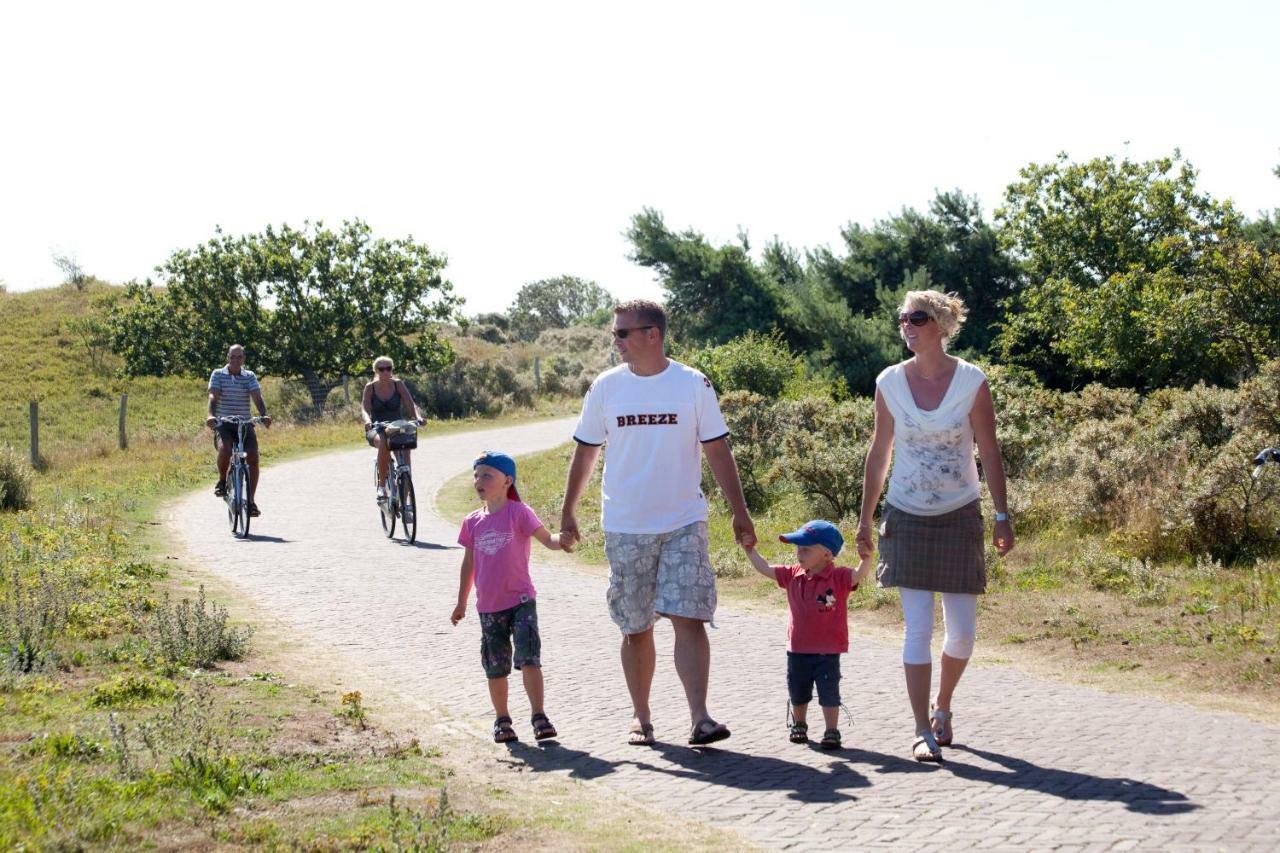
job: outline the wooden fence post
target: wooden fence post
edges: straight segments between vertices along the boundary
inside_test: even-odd
[[[39,468],[38,401],[32,400],[29,407],[30,423],[30,457],[32,468]]]
[[[344,398],[345,402],[349,404],[351,402],[351,398],[349,390],[349,376],[344,373],[342,378],[343,384]]]
[[[535,390],[536,392],[540,393],[541,387],[540,356],[535,356],[534,361],[534,368]]]
[[[118,445],[120,450],[126,450],[128,447],[128,443],[126,427],[127,393],[122,393],[120,398],[118,428]]]

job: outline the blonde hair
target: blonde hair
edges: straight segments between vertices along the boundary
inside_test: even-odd
[[[372,364],[373,372],[376,374],[379,365],[385,363],[394,370],[394,361],[388,356],[383,355],[375,358]]]
[[[968,313],[968,309],[957,293],[953,292],[945,294],[935,290],[907,291],[901,304],[900,311],[905,312],[913,308],[925,311],[938,325],[943,335],[943,348],[960,332]]]

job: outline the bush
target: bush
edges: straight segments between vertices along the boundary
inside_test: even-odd
[[[778,418],[778,409],[762,396],[751,391],[730,391],[720,398],[721,410],[730,431],[730,440],[748,508],[754,512],[763,511],[774,501],[775,490],[770,487],[774,466],[780,454],[782,434]]]
[[[181,665],[207,669],[218,661],[242,659],[247,652],[251,630],[229,628],[227,610],[216,602],[208,607],[203,586],[199,586],[198,598],[194,603],[185,598],[175,606],[166,592],[162,603],[146,620],[149,637],[164,661],[171,665]]]
[[[30,508],[33,472],[28,462],[8,444],[0,446],[0,510],[16,511]]]
[[[1274,530],[1280,519],[1280,478],[1275,470],[1266,470],[1259,479],[1253,480],[1251,464],[1254,453],[1273,439],[1255,428],[1238,431],[1204,466],[1192,470],[1173,504],[1170,522],[1180,536],[1186,553],[1207,553],[1226,562],[1245,561],[1275,550],[1277,544]]]
[[[32,577],[24,577],[15,567],[11,573],[5,596],[0,602],[0,652],[4,657],[4,670],[11,674],[25,674],[52,669],[57,663],[56,645],[68,622],[69,605],[66,592],[49,573],[40,570]]]
[[[809,499],[812,511],[836,522],[859,513],[862,497],[863,463],[874,420],[874,403],[869,398],[836,405],[827,404],[826,410],[816,417],[816,430],[792,429],[785,433],[781,463],[782,475],[794,482]]]
[[[703,372],[719,393],[737,390],[749,391],[773,399],[780,398],[789,384],[804,380],[806,368],[801,357],[793,353],[777,332],[762,334],[753,331],[719,346],[706,347],[686,354],[689,365]]]
[[[507,405],[530,406],[533,400],[532,383],[518,375],[512,367],[497,361],[476,361],[460,355],[450,366],[436,374],[418,378],[410,383],[411,389],[424,412],[439,418],[499,415]]]

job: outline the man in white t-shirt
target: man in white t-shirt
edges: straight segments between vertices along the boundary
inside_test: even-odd
[[[637,746],[655,743],[648,700],[656,663],[653,630],[657,615],[669,618],[675,631],[675,664],[690,708],[692,728],[688,743],[700,746],[728,738],[730,730],[710,717],[706,705],[711,652],[705,626],[713,617],[716,605],[715,579],[708,552],[707,503],[701,489],[701,457],[704,453],[714,476],[731,507],[735,536],[741,544],[755,544],[755,536],[714,389],[702,373],[665,357],[666,314],[659,304],[638,299],[615,307],[613,334],[622,364],[599,375],[587,393],[574,437],[577,444],[567,480],[561,523],[562,542],[580,539],[574,510],[604,444],[608,445],[602,485],[603,526],[610,570],[609,613],[622,632],[621,661],[635,712],[629,742]]]

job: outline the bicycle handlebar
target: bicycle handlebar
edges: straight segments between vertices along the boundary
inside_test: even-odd
[[[249,417],[239,416],[218,416],[214,419],[220,424],[224,423],[237,425],[242,424],[261,424],[265,422],[265,418],[261,416],[253,416]]]

